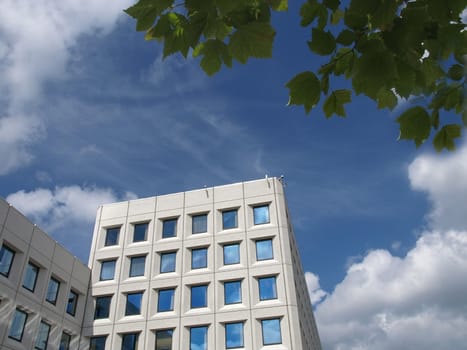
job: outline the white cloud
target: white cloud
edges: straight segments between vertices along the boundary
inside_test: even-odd
[[[305,272],[305,278],[307,285],[310,298],[312,304],[315,305],[322,301],[322,299],[328,295],[328,293],[321,289],[319,281],[319,277],[311,272]]]

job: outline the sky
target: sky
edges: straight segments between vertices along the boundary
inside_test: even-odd
[[[82,260],[87,262],[96,210],[100,204],[255,179],[284,175],[288,202],[324,349],[463,349],[467,341],[467,187],[467,143],[460,139],[457,152],[435,154],[429,144],[416,149],[412,143],[398,141],[397,114],[407,103],[392,111],[379,111],[371,100],[355,95],[345,118],[326,119],[318,107],[307,116],[301,107],[287,107],[288,95],[284,84],[298,72],[318,68],[322,61],[310,54],[306,44],[310,30],[299,26],[298,3],[292,3],[288,12],[273,16],[277,33],[272,60],[253,60],[208,78],[201,70],[197,59],[172,56],[162,61],[160,45],[143,41],[143,34],[135,31],[135,22],[121,11],[131,0],[104,2],[92,0],[3,0],[0,20],[0,194]]]

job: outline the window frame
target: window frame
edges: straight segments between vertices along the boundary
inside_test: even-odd
[[[161,220],[162,222],[162,231],[161,235],[162,239],[172,238],[177,237],[178,217],[173,217],[169,218],[166,218]],[[166,224],[172,223],[170,222],[174,222],[174,224],[173,233],[167,233],[166,230]]]
[[[159,253],[160,257],[160,263],[159,272],[160,274],[167,273],[171,273],[176,272],[176,267],[177,251],[169,251],[165,252],[161,252]],[[173,263],[173,270],[166,270],[168,271],[162,269],[164,264],[163,263],[164,257],[172,256],[173,255],[174,256]]]
[[[36,286],[39,273],[40,269],[40,267],[33,263],[34,262],[29,261],[24,274],[23,278],[22,287],[27,290],[33,293],[34,293]],[[32,286],[30,286],[25,283],[29,282],[29,278],[31,278],[31,273],[33,273],[34,274],[32,278]]]
[[[244,322],[240,321],[241,322],[232,322],[226,323],[224,324],[225,334],[225,348],[227,349],[231,349],[244,348]],[[228,329],[232,326],[239,326],[237,325],[241,325],[241,343],[239,344],[229,346],[228,343]]]
[[[95,299],[94,320],[102,319],[106,319],[109,318],[111,309],[111,304],[113,295],[99,295],[101,296],[96,296]],[[105,315],[100,315],[102,308],[106,308],[106,313],[103,314]],[[100,300],[105,302],[105,304],[103,305],[99,305]]]
[[[240,247],[240,243],[238,242],[234,242],[236,243],[231,243],[223,244],[223,265],[226,266],[240,264],[241,260]],[[226,262],[226,258],[225,249],[227,247],[233,247],[231,246],[236,246],[237,248],[237,260],[234,262]]]
[[[66,313],[72,316],[75,316],[76,314],[78,303],[79,297],[79,293],[71,289],[69,293],[66,309]],[[70,308],[70,304],[71,306],[71,311]],[[73,295],[73,299],[72,297]]]
[[[208,247],[198,247],[196,248],[192,248],[191,251],[191,270],[203,269],[208,267]],[[204,264],[202,265],[194,265],[195,260],[194,257],[194,252],[199,253],[197,252],[202,252],[204,251],[205,252],[203,258],[204,256]]]
[[[107,335],[101,335],[97,336],[94,336],[90,338],[90,350],[105,350]],[[99,343],[103,341],[103,344]]]
[[[267,319],[262,319],[261,322],[262,340],[263,346],[273,345],[282,344],[282,338],[281,323],[281,319],[279,318],[269,318]],[[264,327],[264,323],[266,322],[270,322],[272,321],[277,321],[278,325],[279,337],[279,341],[277,342],[265,342],[265,339],[264,334],[265,336]]]
[[[173,346],[173,339],[174,329],[172,328],[168,328],[170,329],[159,329],[155,330],[155,350],[166,350],[168,349],[164,347],[165,348],[159,348],[158,339],[158,334],[164,332],[170,332],[170,347],[168,350],[172,350]]]
[[[175,294],[176,288],[172,287],[170,288],[164,288],[158,289],[158,293],[157,291],[158,297],[157,308],[157,312],[167,312],[174,311],[175,305]],[[161,291],[163,295],[164,294],[168,292],[171,292],[171,303],[169,307],[165,306],[161,307],[161,300],[165,301],[166,300],[161,298]]]
[[[233,208],[235,209],[230,209],[222,210],[222,229],[225,230],[233,229],[238,228],[238,208]],[[230,224],[228,227],[226,224],[226,218],[223,216],[228,214],[230,213],[235,213],[235,216],[234,223],[231,227]]]
[[[51,329],[51,325],[45,321],[41,320],[38,332],[35,341],[34,345],[34,349],[41,350],[46,350],[47,348],[50,332]],[[47,331],[48,332],[43,332],[46,334],[45,339],[41,339],[44,326]],[[42,344],[38,343],[41,342]]]
[[[273,260],[274,258],[274,252],[273,239],[271,238],[266,238],[264,239],[259,239],[255,240],[255,245],[256,261],[262,261]],[[269,240],[271,249],[270,250],[270,256],[272,257],[262,258],[260,259],[258,256],[258,243],[261,242],[267,242]]]
[[[115,246],[119,244],[119,240],[120,236],[121,226],[113,226],[115,227],[110,227],[106,228],[106,234],[104,243],[104,247],[106,247]],[[116,237],[117,238],[113,239],[112,240],[109,236],[110,233],[115,231],[116,230],[117,230]]]
[[[49,282],[47,288],[46,296],[45,300],[53,305],[56,305],[60,289],[61,282],[57,279],[55,277],[51,276],[49,280]],[[50,291],[50,287],[52,282],[56,283],[58,285],[54,294],[54,298],[52,299],[49,298]]]
[[[101,268],[100,269],[99,281],[110,281],[115,279],[116,265],[117,259],[106,259],[108,260],[104,260],[100,261]],[[104,265],[108,264],[112,263],[113,263],[113,271],[112,278],[103,278]]]
[[[208,338],[208,331],[209,333],[208,327],[209,329],[208,325],[200,325],[198,326],[194,326],[190,327],[190,350],[207,350],[208,348],[209,339]],[[203,348],[198,347],[198,344],[194,344],[192,343],[193,339],[193,333],[191,332],[196,329],[203,329],[204,331],[204,341]]]
[[[132,242],[135,243],[143,242],[147,241],[148,237],[148,234],[149,222],[140,222],[136,223],[133,223],[133,238]],[[137,228],[144,226],[145,226],[144,235],[142,240],[140,237],[137,239],[136,240],[137,234],[137,233],[140,234],[137,229]]]
[[[124,316],[130,316],[141,315],[142,303],[143,296],[144,292],[143,291],[140,291],[136,292],[126,293],[126,297],[125,310]],[[129,313],[129,297],[132,296],[136,296],[139,295],[139,305],[137,306],[138,312],[139,313]]]
[[[21,342],[24,334],[25,326],[26,326],[29,314],[26,312],[17,308],[16,307],[14,315],[10,324],[10,326],[8,332],[8,338],[12,339],[16,341]],[[22,314],[20,315],[25,317],[24,318],[21,322],[21,331],[19,337],[15,337],[12,333],[13,326],[15,323],[16,318],[18,314]],[[17,333],[19,332],[14,332]]]
[[[9,253],[10,254],[9,257],[8,265],[8,269],[4,272],[0,270],[0,275],[2,275],[8,278],[13,264],[16,253],[15,251],[6,245],[4,244],[2,244],[0,251],[3,251],[2,259],[3,258],[5,257],[5,252]],[[1,264],[1,259],[0,262]]]
[[[275,275],[271,275],[269,276],[265,276],[257,277],[258,287],[259,300],[262,301],[270,300],[274,300],[278,299],[277,284],[277,276]],[[267,281],[269,280],[273,280],[274,282],[272,287],[272,291],[273,297],[263,297],[262,294],[262,288],[268,288],[266,292],[270,292],[270,291],[267,284],[266,285],[262,284],[262,281]]]
[[[240,304],[243,302],[242,299],[242,280],[233,280],[229,281],[225,281],[223,282],[224,294],[224,305],[231,305]],[[235,285],[239,284],[238,285],[239,300],[237,301],[231,302],[227,302],[227,290],[226,285]]]
[[[206,233],[208,232],[208,213],[202,213],[198,214],[195,214],[191,215],[192,225],[192,235]],[[204,218],[204,224],[202,228],[205,230],[199,231],[197,228],[195,231],[195,227],[198,225],[195,225],[195,221],[200,218]]]
[[[59,345],[59,350],[69,350],[72,338],[72,335],[64,331],[63,330]],[[65,347],[63,347],[64,341],[65,338]]]
[[[140,277],[144,276],[145,275],[146,265],[146,261],[147,255],[137,255],[139,256],[134,256],[130,257],[130,261],[129,278]],[[136,269],[138,265],[135,267],[134,262],[135,261],[140,261],[137,259],[142,259],[144,263],[143,269],[142,273],[137,271],[133,271],[134,266]]]
[[[121,348],[123,350],[135,350],[138,348],[139,332],[132,332],[130,333],[125,333],[121,334],[122,339]],[[127,337],[133,337],[132,341],[130,338],[130,348],[128,348],[126,346],[125,341]]]
[[[271,222],[270,219],[270,205],[269,203],[267,204],[261,204],[252,206],[253,214],[253,225],[256,226],[261,225],[268,224]],[[263,209],[261,208],[266,208],[267,210],[267,221],[261,222],[257,222],[256,210],[259,209]]]
[[[208,292],[209,284],[201,284],[197,285],[194,285],[190,286],[190,309],[199,309],[208,307]],[[204,303],[196,306],[192,306],[194,305],[193,290],[196,289],[200,289],[200,291],[202,287],[204,291]]]

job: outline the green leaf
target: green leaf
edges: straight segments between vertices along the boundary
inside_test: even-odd
[[[331,13],[331,24],[333,25],[337,25],[341,20],[344,16],[344,12],[338,9]]]
[[[324,94],[327,94],[329,90],[329,75],[327,74],[322,77],[320,85],[322,90]]]
[[[395,87],[398,95],[402,97],[407,98],[413,93],[415,85],[415,77],[416,77],[414,69],[403,61],[398,61],[396,65],[397,69],[397,78],[395,82]]]
[[[206,73],[210,76],[214,74],[219,71],[223,62],[230,67],[232,63],[232,59],[229,52],[227,47],[224,42],[216,39],[210,39],[205,42],[198,45],[193,52],[193,57],[197,57],[201,55],[204,55],[200,62],[200,65]]]
[[[309,113],[312,107],[314,107],[319,101],[321,93],[320,88],[320,82],[313,72],[306,71],[301,73],[297,75],[289,81],[286,85],[287,88],[289,88],[289,98],[288,105],[304,105],[306,113]]]
[[[352,44],[355,39],[355,35],[353,31],[346,29],[344,29],[344,30],[340,32],[336,39],[337,43],[347,46],[351,44]]]
[[[418,148],[429,136],[431,128],[431,123],[430,118],[426,110],[420,106],[416,106],[409,109],[403,113],[397,118],[397,122],[399,123],[400,133],[399,139],[413,140]]]
[[[339,116],[345,117],[346,115],[344,107],[344,104],[351,102],[351,91],[342,89],[338,90],[332,92],[328,97],[324,103],[323,108],[324,113],[325,111],[326,118],[330,118],[333,114],[337,114]]]
[[[343,48],[338,51],[334,59],[335,63],[334,75],[340,75],[345,74],[346,78],[351,76],[354,66],[356,58],[355,54],[353,49],[349,48]]]
[[[439,128],[440,120],[439,111],[438,109],[434,109],[432,112],[431,117],[431,123],[434,129],[437,130]]]
[[[464,67],[458,64],[453,64],[455,65],[451,66],[448,72],[448,76],[453,80],[457,81],[462,79],[464,76]]]
[[[312,1],[305,2],[302,6],[300,10],[301,22],[301,26],[305,27],[312,23],[316,18],[318,15],[318,11],[321,6],[322,8],[322,4],[318,4],[316,0],[312,0]]]
[[[336,42],[333,36],[329,31],[325,32],[322,30],[313,27],[312,34],[312,41],[308,42],[310,49],[314,52],[320,55],[327,55],[331,54],[334,50],[336,46]]]
[[[385,89],[382,89],[378,92],[377,97],[377,106],[379,109],[388,108],[391,110],[397,105],[397,98],[393,91]]]
[[[269,23],[261,22],[253,22],[242,26],[230,36],[229,48],[233,58],[242,63],[246,63],[249,57],[262,58],[268,58],[272,56],[272,49],[275,32]]]
[[[288,0],[271,0],[270,3],[273,10],[278,11],[287,11],[288,9]]]
[[[331,10],[334,11],[338,8],[340,4],[340,0],[323,0],[323,5],[324,5]]]
[[[455,149],[456,147],[454,139],[461,137],[461,126],[456,124],[449,124],[442,127],[438,132],[434,138],[433,141],[434,148],[439,152],[443,150],[444,148],[451,151]]]
[[[462,113],[462,119],[464,127],[467,127],[467,109],[466,107]]]
[[[222,18],[212,16],[208,16],[204,29],[203,33],[206,38],[214,38],[222,40],[232,31],[232,27],[227,25]]]
[[[163,11],[171,6],[174,0],[140,0],[134,5],[124,10],[130,16],[137,20],[136,29],[138,31],[143,31],[147,30],[152,26],[156,19]]]

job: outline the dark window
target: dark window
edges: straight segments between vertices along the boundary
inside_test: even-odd
[[[192,249],[192,264],[191,268],[194,269],[206,268],[207,266],[207,255],[208,249],[206,248],[199,248],[195,249]]]
[[[32,292],[34,292],[34,291],[36,284],[39,271],[39,267],[30,262],[29,262],[27,267],[26,270],[23,281],[23,287],[28,290]]]
[[[105,350],[106,336],[95,336],[97,337],[92,337],[90,340],[90,350]]]
[[[275,276],[272,276],[268,277],[258,278],[259,292],[259,294],[260,300],[264,300],[277,299],[276,277]]]
[[[105,247],[106,246],[110,246],[117,245],[118,243],[120,228],[121,227],[116,227],[112,228],[108,228],[106,231]]]
[[[201,215],[196,215],[192,216],[192,234],[203,233],[207,232],[207,214],[199,214]]]
[[[241,285],[241,281],[227,281],[229,282],[224,282],[224,302],[226,305],[231,304],[241,303],[242,301]]]
[[[208,327],[206,326],[202,326],[198,327],[191,327],[190,330],[190,350],[207,350],[208,346],[207,336],[208,334]]]
[[[14,260],[15,252],[3,244],[0,250],[0,274],[4,275],[4,276],[8,277],[10,272],[13,261]]]
[[[35,343],[35,349],[41,350],[45,350],[47,347],[48,339],[50,331],[51,326],[43,321],[41,321],[38,334],[37,335]]]
[[[262,331],[263,345],[268,345],[281,344],[282,342],[281,338],[280,319],[269,319],[267,320],[262,320],[261,323],[262,327]]]
[[[163,220],[163,227],[162,234],[162,238],[166,238],[175,237],[176,235],[177,222],[177,218],[172,218],[174,219],[169,219]]]
[[[26,322],[28,317],[27,313],[16,308],[15,312],[10,328],[9,332],[8,337],[18,341],[21,342],[23,335]]]
[[[154,350],[172,350],[173,329],[168,329],[166,330],[160,330],[156,331],[156,349]]]
[[[258,261],[264,260],[268,260],[273,259],[273,252],[272,239],[265,239],[263,240],[258,240],[255,242],[256,246],[256,257]]]
[[[135,315],[139,315],[141,312],[141,304],[142,300],[143,292],[138,292],[134,293],[128,293],[127,295],[127,299],[125,312],[125,316]]]
[[[77,305],[78,301],[78,294],[75,292],[71,290],[69,294],[69,296],[66,311],[69,314],[73,316],[76,314]]]
[[[270,222],[269,213],[269,205],[260,205],[262,206],[257,206],[253,208],[254,224],[255,225],[266,224]]]
[[[145,266],[145,262],[146,256],[138,256],[136,257],[131,257],[131,261],[129,277],[133,277],[144,276]]]
[[[236,209],[232,209],[234,210],[230,210],[224,211],[222,213],[223,227],[224,231],[226,229],[237,228],[238,226],[238,220],[237,216],[238,210]]]
[[[100,279],[101,281],[112,280],[114,279],[115,271],[116,260],[107,260],[101,262],[101,266]]]
[[[239,348],[240,348],[244,347],[243,324],[243,322],[238,322],[234,323],[226,323],[225,326],[225,343],[226,349]]]
[[[175,290],[176,289],[173,288],[169,289],[162,289],[158,291],[158,306],[157,311],[160,312],[173,311],[174,307],[174,302]]]
[[[160,273],[164,273],[175,272],[176,268],[176,252],[170,252],[166,253],[161,253],[161,258]]]
[[[133,242],[139,242],[146,241],[147,239],[147,235],[148,223],[137,223],[139,224],[134,224],[134,231],[133,238]]]
[[[129,333],[127,334],[123,334],[122,337],[122,350],[136,350],[138,346],[138,338],[139,334],[137,333]]]
[[[46,301],[47,301],[55,305],[57,300],[58,295],[60,286],[60,282],[56,279],[52,277],[51,277],[49,281],[48,288],[47,287]]]
[[[112,296],[98,296],[100,297],[96,297],[96,304],[95,308],[94,319],[104,319],[109,317],[111,304]]]
[[[206,285],[199,285],[197,286],[192,286],[191,289],[191,308],[198,308],[207,307],[207,292],[208,286]]]
[[[236,243],[234,244],[228,244],[223,246],[223,259],[224,265],[228,265],[241,263],[240,262],[240,244]]]
[[[70,348],[71,339],[71,335],[65,332],[63,332],[61,338],[59,348],[59,350],[69,350]]]

